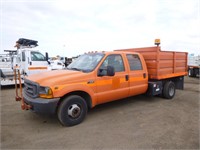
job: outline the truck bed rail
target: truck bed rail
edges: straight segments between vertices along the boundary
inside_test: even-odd
[[[170,78],[172,77],[183,76],[187,75],[187,57],[188,53],[186,52],[165,51],[161,51],[161,47],[159,46],[154,46],[156,47],[152,47],[136,48],[125,49],[115,50],[118,51],[128,51],[137,52],[143,55],[144,59],[145,59],[148,71],[149,78],[152,79],[156,79],[158,80]]]

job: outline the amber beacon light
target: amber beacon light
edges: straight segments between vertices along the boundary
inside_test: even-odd
[[[155,45],[159,46],[160,44],[160,39],[155,39]]]

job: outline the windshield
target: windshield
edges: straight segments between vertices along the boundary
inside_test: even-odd
[[[103,58],[104,54],[100,53],[88,53],[90,54],[86,54],[82,55],[79,57],[68,66],[67,69],[72,70],[74,70],[86,72],[90,72],[94,70],[101,60]]]

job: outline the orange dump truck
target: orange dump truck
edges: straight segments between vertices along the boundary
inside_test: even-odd
[[[159,46],[154,47],[140,48],[118,50],[110,52],[99,52],[83,54],[69,65],[66,70],[61,70],[51,71],[30,76],[25,79],[23,93],[21,99],[17,94],[17,99],[22,101],[22,109],[29,109],[35,112],[44,113],[50,113],[57,114],[60,123],[65,126],[70,126],[78,124],[82,122],[86,116],[88,109],[100,104],[136,95],[145,93],[151,96],[159,95],[167,99],[171,99],[174,97],[176,89],[183,89],[184,83],[184,76],[187,75],[187,53],[183,52],[167,52],[161,51]]]

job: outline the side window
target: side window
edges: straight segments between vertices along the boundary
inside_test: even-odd
[[[126,55],[129,63],[130,69],[131,71],[136,70],[142,70],[143,69],[142,66],[140,59],[138,56],[139,55],[133,54],[128,54]]]
[[[31,60],[34,61],[46,61],[44,55],[43,55],[39,52],[31,52]]]
[[[22,60],[24,63],[25,59],[25,52],[22,52]]]
[[[113,54],[115,55],[111,55],[107,56],[107,57],[102,64],[100,68],[100,69],[104,69],[108,66],[113,66],[115,70],[115,72],[121,72],[125,71],[124,63],[122,58],[121,55],[117,54]]]

